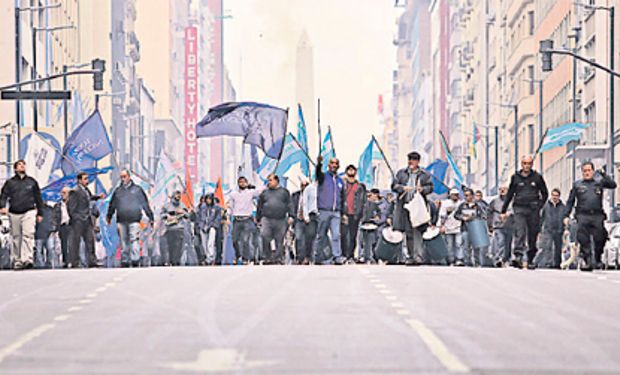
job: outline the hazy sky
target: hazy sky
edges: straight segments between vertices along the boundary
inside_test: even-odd
[[[387,96],[391,88],[391,71],[396,66],[395,48],[391,42],[396,29],[395,22],[397,14],[392,0],[224,0],[225,13],[233,17],[224,21],[225,62],[238,93],[238,100],[252,100],[290,108],[289,130],[294,130],[297,119],[295,97],[295,63],[296,47],[302,30],[306,29],[314,47],[315,85],[315,95],[321,97],[321,125],[331,125],[337,154],[342,160],[341,164],[357,163],[360,154],[372,135],[380,136],[381,128],[378,123],[377,108],[377,96],[382,93]],[[316,157],[318,145],[310,143],[311,156]],[[316,124],[307,124],[309,133],[317,134]]]

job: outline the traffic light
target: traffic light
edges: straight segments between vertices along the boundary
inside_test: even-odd
[[[93,59],[92,62],[92,70],[96,72],[93,75],[93,89],[96,91],[103,91],[103,74],[105,71],[105,60],[99,59]]]
[[[548,39],[546,40],[540,40],[540,47],[539,52],[541,53],[542,65],[542,72],[548,72],[553,69],[552,58],[553,40]]]

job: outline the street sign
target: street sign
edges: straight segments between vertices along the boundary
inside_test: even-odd
[[[4,100],[71,100],[71,91],[1,91],[1,99]]]

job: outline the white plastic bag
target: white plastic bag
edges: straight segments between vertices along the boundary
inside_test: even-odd
[[[410,222],[414,228],[418,227],[422,225],[430,222],[431,216],[428,208],[424,199],[420,193],[416,193],[410,202],[404,205],[404,207],[409,213]]]

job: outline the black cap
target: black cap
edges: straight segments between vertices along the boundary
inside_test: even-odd
[[[380,195],[380,190],[376,188],[374,188],[369,191],[373,194]]]
[[[418,162],[421,158],[421,156],[418,152],[414,151],[412,152],[410,152],[407,156],[409,161],[410,160],[418,160]]]

